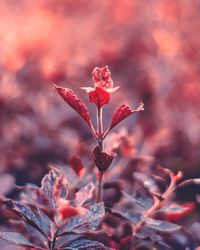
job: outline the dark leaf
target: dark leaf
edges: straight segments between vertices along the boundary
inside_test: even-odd
[[[93,153],[94,161],[96,165],[100,172],[103,172],[107,170],[112,162],[113,159],[116,155],[117,154],[113,153],[110,155],[106,153],[101,151],[99,147],[97,146],[93,151]]]
[[[84,102],[77,97],[74,92],[70,89],[61,87],[54,85],[54,87],[63,99],[79,114],[86,122],[91,128],[92,126],[91,121],[90,119],[88,110]]]
[[[137,109],[132,109],[126,104],[121,105],[114,113],[112,117],[111,123],[109,128],[108,131],[109,131],[114,127],[120,122],[132,114],[136,112],[144,110],[144,104],[141,102],[138,107]]]
[[[11,243],[16,244],[22,246],[29,247],[37,249],[44,249],[40,247],[33,244],[24,238],[20,233],[10,232],[0,232],[0,238],[1,238],[10,242]]]
[[[88,200],[93,196],[93,192],[95,188],[94,184],[91,182],[89,183],[84,187],[76,193],[75,202],[77,206],[81,206]]]
[[[181,226],[180,226],[176,224],[171,223],[167,221],[163,221],[150,218],[146,218],[144,217],[142,218],[144,222],[145,222],[147,227],[154,229],[158,231],[165,232],[171,232],[176,231],[181,229]]]
[[[107,247],[102,243],[95,241],[88,240],[82,239],[80,240],[78,240],[72,243],[70,246],[71,247],[75,250],[111,250],[111,248]]]
[[[31,225],[40,232],[44,235],[47,235],[48,231],[46,224],[42,223],[42,221],[39,215],[40,214],[37,214],[30,209],[29,206],[22,204],[22,203],[10,200],[8,200],[4,202],[7,208],[11,210],[25,221]]]

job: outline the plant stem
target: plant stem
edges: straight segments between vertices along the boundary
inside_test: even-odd
[[[101,200],[102,187],[103,179],[103,172],[100,172],[99,180],[98,187],[97,202],[100,202]]]
[[[101,151],[103,151],[103,132],[102,115],[102,107],[98,107],[97,110],[97,138],[98,146]],[[100,172],[98,187],[97,200],[97,202],[100,202],[101,201],[101,197],[103,182],[103,172]]]
[[[97,130],[98,136],[97,134],[98,137],[98,141],[99,139],[102,140],[103,136],[103,131],[102,116],[102,108],[100,107],[101,108],[97,108]]]
[[[157,210],[164,205],[169,198],[170,196],[173,192],[175,188],[176,182],[173,178],[172,178],[169,186],[166,191],[161,195],[162,199],[160,199],[155,196],[154,197],[154,203],[151,208],[149,208],[145,214],[142,216],[145,218],[152,217],[152,216],[155,212]],[[136,234],[142,227],[145,223],[143,219],[141,219],[134,227],[132,235],[135,236]]]
[[[155,211],[160,207],[160,202],[158,199],[149,210],[148,208],[148,211],[142,216],[145,217],[150,217],[154,212]],[[145,223],[142,219],[134,226],[133,235],[133,236],[140,230]]]
[[[51,242],[51,245],[50,250],[54,250],[56,242],[56,241],[58,234],[59,229],[58,227],[55,233]]]

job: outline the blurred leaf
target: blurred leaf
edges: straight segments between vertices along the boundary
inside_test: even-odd
[[[34,213],[27,205],[22,204],[22,203],[10,200],[8,200],[4,202],[4,203],[8,209],[12,210],[15,213],[20,217],[26,222],[33,226],[36,229],[44,235],[46,236],[48,233],[48,228],[46,224],[47,223],[42,223],[42,221],[39,215],[39,214]]]
[[[128,211],[121,211],[114,209],[108,209],[108,211],[117,216],[128,220],[129,221],[135,224],[136,224],[140,221],[140,217],[142,217],[136,213],[135,214],[132,210]]]
[[[99,224],[101,220],[105,213],[104,205],[103,202],[91,206],[84,215],[78,215],[73,217],[69,219],[66,225],[61,229],[59,234],[64,234],[69,232],[82,233],[86,232],[90,230],[95,230],[96,228]]]
[[[82,162],[80,158],[74,155],[74,156],[71,157],[68,162],[70,167],[74,170],[77,175],[80,176],[82,175],[84,171],[84,167]]]
[[[167,221],[156,220],[156,219],[142,217],[142,219],[146,224],[147,227],[154,229],[158,231],[165,232],[171,232],[176,231],[181,229],[181,226],[180,226],[176,224],[171,223]]]
[[[1,238],[10,242],[11,243],[12,243],[22,246],[29,247],[37,249],[44,249],[40,247],[33,244],[24,238],[20,233],[10,232],[0,232],[0,238]]]
[[[93,196],[93,192],[95,188],[94,184],[92,183],[94,182],[91,182],[89,183],[84,187],[76,193],[75,202],[77,206],[81,206],[88,200]]]
[[[5,195],[9,193],[14,187],[15,181],[14,177],[9,174],[1,174],[0,177],[0,195]]]
[[[146,205],[141,201],[137,199],[133,196],[129,194],[122,190],[123,191],[121,191],[124,196],[130,201],[134,203],[135,203],[140,206],[141,209],[146,211],[147,209]]]
[[[111,248],[105,246],[104,244],[97,241],[96,241],[81,239],[82,240],[78,240],[72,243],[70,246],[71,247],[75,250],[85,250],[83,249],[88,250],[111,250]]]
[[[55,88],[62,98],[78,113],[86,122],[91,128],[92,126],[89,114],[87,107],[83,101],[76,96],[74,92],[70,89],[61,87],[54,85]]]
[[[133,176],[134,176],[135,179],[141,183],[142,183],[143,186],[151,193],[155,193],[159,192],[158,186],[157,185],[154,180],[145,174],[143,173],[138,172],[134,172]]]
[[[32,184],[29,183],[25,185],[27,186],[16,186],[17,189],[23,192],[20,193],[20,200],[26,203],[38,205],[45,206],[45,207],[49,205],[49,200],[46,196],[41,190],[42,189]]]
[[[185,203],[181,205],[175,203],[168,205],[170,206],[164,207],[156,211],[156,213],[166,220],[173,222],[179,221],[181,218],[189,214],[193,210],[195,205],[193,204],[195,203],[191,202],[189,203]]]

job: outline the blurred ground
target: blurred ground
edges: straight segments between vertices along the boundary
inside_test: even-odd
[[[85,86],[92,86],[91,72],[95,66],[101,67],[107,64],[110,68],[115,85],[120,85],[120,89],[114,94],[110,107],[105,109],[104,117],[107,124],[114,109],[124,102],[136,106],[141,99],[145,105],[145,111],[136,115],[121,125],[128,128],[127,136],[132,142],[133,148],[132,157],[137,154],[155,156],[158,163],[175,171],[182,169],[186,177],[200,177],[199,167],[200,163],[200,124],[200,53],[199,49],[200,35],[200,1],[196,0],[165,1],[153,0],[146,1],[118,0],[91,1],[87,0],[40,1],[28,0],[9,0],[0,2],[0,135],[0,174],[9,173],[15,177],[17,184],[23,184],[27,182],[39,183],[46,170],[48,162],[56,162],[66,164],[71,155],[78,154],[84,158],[92,149],[91,136],[87,128],[81,120],[60,98],[53,90],[52,85],[54,83],[74,89],[85,102],[89,104],[87,97],[79,88]],[[91,103],[89,109],[95,122],[94,107]],[[119,127],[114,131],[120,131]]]

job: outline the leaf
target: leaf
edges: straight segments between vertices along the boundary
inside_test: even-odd
[[[158,231],[165,232],[171,232],[176,231],[181,229],[181,226],[180,226],[176,224],[171,223],[167,221],[156,220],[156,219],[142,217],[142,219],[146,224],[147,227],[154,229]]]
[[[91,103],[95,103],[98,108],[100,108],[105,105],[109,103],[110,97],[110,93],[108,92],[104,89],[100,87],[96,86],[94,90],[90,91],[89,94],[90,101]]]
[[[47,229],[46,224],[42,223],[42,221],[39,215],[35,213],[26,205],[22,204],[22,203],[11,200],[8,200],[3,203],[5,204],[7,208],[11,210],[25,221],[29,224],[31,225],[40,232],[44,235],[46,236],[48,232],[48,227]]]
[[[126,219],[134,224],[136,224],[140,221],[140,217],[141,217],[139,214],[135,213],[131,210],[127,211],[122,211],[114,209],[109,209],[107,210],[113,214],[113,215]]]
[[[85,208],[81,207],[72,207],[69,202],[70,201],[66,200],[60,198],[58,201],[58,206],[59,204],[57,211],[58,209],[58,214],[60,215],[61,219],[61,221],[68,219],[71,217],[73,217],[77,215],[81,215],[84,214],[85,210]]]
[[[69,161],[69,166],[73,169],[78,176],[81,176],[83,173],[84,167],[82,162],[80,158],[76,156],[72,156],[69,160],[68,163]]]
[[[155,193],[159,193],[159,190],[157,185],[155,181],[151,178],[145,174],[140,172],[134,172],[133,176],[134,176],[135,179],[141,183],[142,183],[142,184],[151,194]]]
[[[70,218],[67,223],[61,231],[60,234],[64,234],[69,232],[82,233],[86,232],[89,230],[95,230],[96,228],[99,224],[102,218],[105,214],[105,211],[103,202],[99,203],[98,203],[92,206],[86,211],[85,215],[78,215]]]
[[[124,191],[123,190],[121,191],[122,193],[127,199],[135,204],[138,204],[136,205],[140,206],[140,208],[144,211],[148,210],[147,209],[147,208],[143,202],[137,199],[133,196],[132,196]]]
[[[185,216],[189,214],[193,210],[195,206],[193,202],[189,202],[181,205],[174,203],[166,207],[164,207],[156,211],[157,214],[163,218],[171,222],[175,222],[178,221]]]
[[[144,104],[141,102],[137,108],[138,109],[131,109],[131,107],[126,104],[122,104],[114,113],[112,117],[111,123],[109,128],[108,131],[109,131],[114,127],[120,122],[132,114],[139,111],[143,111],[144,109]]]
[[[60,87],[56,85],[54,85],[54,87],[60,95],[65,101],[66,102],[83,118],[89,126],[90,127],[92,128],[91,120],[90,119],[89,112],[85,103],[75,95],[75,94],[71,89]]]
[[[24,238],[20,233],[10,232],[0,232],[0,238],[1,238],[12,243],[22,246],[35,248],[36,249],[44,249],[40,247],[33,244]]]
[[[62,177],[58,176],[53,170],[50,170],[49,173],[44,176],[41,183],[41,191],[45,194],[48,199],[50,204],[50,208],[56,208],[58,207],[55,195],[54,194],[56,185]],[[60,198],[66,199],[67,193],[68,193],[66,185],[62,182],[60,184],[59,190],[60,194]]]
[[[105,246],[104,244],[97,241],[88,240],[84,239],[80,239],[82,240],[78,240],[72,243],[70,246],[71,247],[75,250],[113,250],[110,248]]]
[[[93,196],[93,192],[95,188],[94,184],[92,183],[94,182],[91,182],[89,183],[84,187],[76,193],[75,202],[77,206],[81,206],[88,200]]]
[[[96,165],[100,172],[103,172],[107,170],[111,164],[113,159],[116,155],[117,154],[113,153],[110,155],[106,153],[101,151],[99,147],[97,146],[93,151],[93,155],[94,161]]]
[[[0,177],[0,195],[5,195],[9,193],[14,187],[15,181],[14,177],[9,174],[1,174]]]

